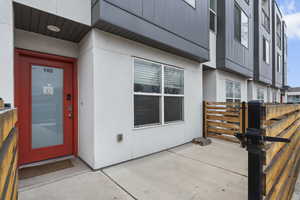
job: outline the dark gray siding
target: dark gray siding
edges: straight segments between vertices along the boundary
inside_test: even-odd
[[[267,84],[271,85],[272,83],[273,74],[272,45],[272,31],[271,33],[272,27],[271,29],[272,23],[272,0],[269,0],[269,6],[267,6],[263,7],[262,0],[255,0],[254,3],[254,58],[253,56],[254,62],[254,80]],[[264,51],[263,46],[264,38],[268,41],[270,45],[269,53],[270,61],[269,59],[269,64],[264,61],[263,56]],[[262,21],[262,19],[264,14],[265,12],[268,17],[270,22],[269,24],[269,28],[263,26]]]
[[[217,68],[228,71],[234,72],[250,78],[253,77],[253,28],[253,1],[249,1],[249,5],[243,0],[222,0],[218,2],[218,23],[217,46]],[[249,19],[249,41],[248,48],[244,47],[240,42],[235,39],[234,34],[234,14],[235,2],[245,12]]]
[[[130,39],[173,53],[203,62],[208,60],[209,56],[209,29],[208,24],[209,20],[208,15],[208,0],[196,0],[196,7],[195,9],[182,0],[99,0],[94,3],[92,10],[92,22],[93,26],[112,33],[117,34]]]
[[[273,11],[273,21],[272,25],[273,29],[272,39],[273,43],[273,86],[277,88],[282,88],[283,86],[283,64],[282,60],[283,56],[283,47],[282,42],[283,34],[281,31],[281,47],[278,47],[277,42],[279,39],[277,35],[277,29],[276,25],[277,21],[277,16],[278,16],[281,22],[282,23],[283,23],[283,17],[281,11],[280,11],[278,6],[274,0],[273,2],[273,7],[272,5]],[[277,55],[280,55],[281,57],[281,67],[280,71],[277,70],[277,66],[278,62]],[[280,27],[282,31],[282,25]]]

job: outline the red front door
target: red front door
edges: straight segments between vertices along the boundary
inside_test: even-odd
[[[15,104],[18,110],[18,121],[17,126],[19,130],[19,164],[23,164],[74,154],[74,129],[73,122],[74,94],[74,82],[73,73],[74,67],[73,63],[56,56],[48,56],[39,53],[21,50],[16,50],[15,71]]]

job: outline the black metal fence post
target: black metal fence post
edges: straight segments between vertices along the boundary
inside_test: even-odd
[[[248,200],[262,200],[263,198],[263,184],[262,180],[263,176],[263,156],[261,148],[260,140],[258,139],[252,139],[252,141],[247,145],[248,155]],[[248,104],[248,126],[249,128],[248,133],[251,134],[251,132],[254,134],[260,134],[261,122],[261,117],[263,116],[263,112],[262,105],[259,101],[250,101]]]

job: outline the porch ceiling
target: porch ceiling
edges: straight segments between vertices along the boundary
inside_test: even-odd
[[[27,6],[19,3],[14,3],[14,12],[15,26],[16,28],[45,35],[73,42],[79,42],[87,33],[90,29],[90,27],[86,25],[55,15],[33,8]],[[53,32],[47,29],[47,25],[54,25],[60,28],[62,30],[59,32]]]

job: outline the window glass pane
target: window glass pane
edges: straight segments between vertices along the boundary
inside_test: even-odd
[[[196,0],[183,0],[194,8],[196,7]]]
[[[32,130],[31,144],[33,149],[52,146],[59,145],[63,144],[64,140],[63,139],[64,134],[63,129],[63,76],[64,72],[63,69],[33,65],[31,69],[31,74],[32,80],[31,84],[32,96],[32,123],[31,132]]]
[[[184,74],[183,70],[181,70],[171,67],[165,67],[164,70],[164,85],[165,83],[164,88],[165,86],[164,92],[167,94],[184,94]]]
[[[270,62],[270,45],[269,41],[265,40],[265,44],[266,48],[265,51],[266,49],[266,63],[269,64]]]
[[[263,38],[263,44],[262,42],[263,46],[263,59],[266,63],[266,40],[267,39]]]
[[[156,93],[160,93],[161,91],[161,65],[155,63],[149,62],[142,60],[135,59],[134,64],[135,65],[134,72],[134,91],[137,92]]]
[[[246,47],[248,47],[249,33],[248,34],[249,30],[248,18],[247,15],[243,12],[241,12],[241,44],[245,46]]]
[[[236,5],[235,4],[234,19],[234,28],[235,38],[239,41],[241,41],[241,12],[240,8]]]
[[[240,99],[241,97],[241,84],[238,82],[235,83],[235,88],[234,93],[235,91],[234,97]]]
[[[164,114],[165,122],[180,121],[184,120],[183,119],[183,97],[165,97],[164,100]]]
[[[216,11],[216,0],[210,0],[210,9],[214,11],[215,13]]]
[[[230,99],[234,97],[233,92],[233,82],[232,81],[228,81],[227,79],[226,84],[226,98],[229,99]]]
[[[210,31],[211,29],[214,33],[216,30],[216,19],[215,12],[214,14],[211,10],[210,13]]]
[[[265,101],[264,100],[264,89],[262,88],[257,88],[257,100]]]
[[[281,57],[278,53],[277,55],[277,72],[280,72],[281,70]]]
[[[160,97],[156,96],[134,95],[134,125],[136,126],[140,126],[150,124],[159,124],[160,122]]]

